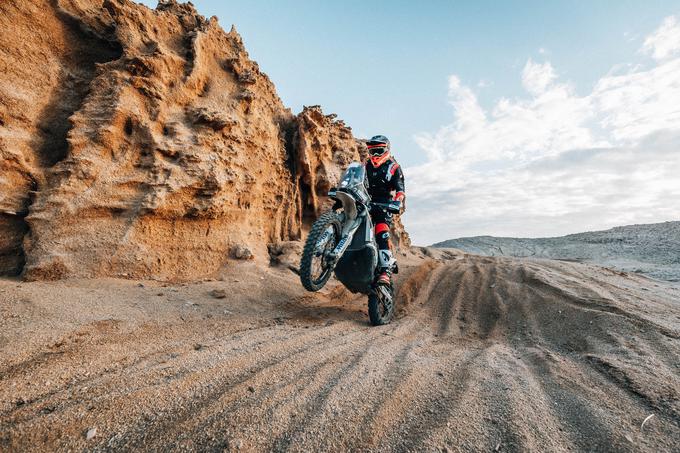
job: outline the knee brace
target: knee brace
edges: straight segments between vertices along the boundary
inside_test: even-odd
[[[390,250],[380,250],[378,260],[378,269],[382,272],[387,271],[391,269],[396,260],[394,258]]]

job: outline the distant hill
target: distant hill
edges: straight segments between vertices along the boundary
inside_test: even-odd
[[[434,248],[456,248],[473,254],[493,256],[534,257],[586,262],[645,274],[655,278],[676,282],[680,281],[680,220],[662,223],[622,226],[603,231],[588,232],[549,238],[513,238],[486,236],[468,237],[449,240],[433,244]]]

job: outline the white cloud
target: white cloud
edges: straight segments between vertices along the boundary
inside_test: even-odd
[[[610,75],[599,80],[590,98],[599,117],[600,125],[608,131],[615,142],[628,142],[639,139],[657,130],[680,128],[680,57],[661,62],[650,69],[633,71],[626,74],[616,76]]]
[[[522,82],[524,87],[533,95],[539,95],[545,92],[549,85],[558,77],[549,61],[542,64],[536,63],[529,59],[524,67],[522,75]]]
[[[677,54],[680,52],[680,24],[677,16],[670,16],[665,19],[660,27],[652,34],[647,37],[644,42],[643,50],[652,55],[652,57],[658,60],[664,59]]]
[[[454,75],[449,78],[449,101],[454,111],[454,122],[436,132],[419,134],[415,139],[428,156],[428,163],[406,169],[409,198],[409,211],[404,219],[416,242],[424,244],[459,236],[485,234],[524,236],[555,235],[628,223],[680,219],[680,63],[680,58],[660,36],[673,36],[677,21],[668,17],[645,41],[643,50],[655,56],[656,63],[650,67],[635,65],[618,65],[600,79],[589,94],[580,97],[570,83],[560,81],[550,62],[527,61],[521,75],[527,94],[524,98],[501,98],[489,112],[481,107],[473,90]]]

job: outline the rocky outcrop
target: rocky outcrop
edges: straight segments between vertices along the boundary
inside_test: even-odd
[[[122,50],[118,43],[94,34],[64,10],[46,1],[0,2],[0,76],[0,273],[19,273],[24,264],[23,239],[29,227],[25,219],[36,192],[47,186],[47,176],[53,166],[64,158],[68,151],[67,134],[70,128],[69,117],[79,109],[88,92],[90,83],[95,76],[97,64],[119,58]]]
[[[354,138],[349,127],[345,125],[343,121],[335,119],[335,114],[324,115],[319,106],[305,107],[297,117],[294,141],[296,152],[295,171],[296,185],[299,189],[299,204],[302,209],[301,215],[309,222],[319,216],[323,210],[329,208],[326,194],[330,188],[336,186],[341,175],[340,169],[345,169],[352,161],[364,161],[367,157],[367,151],[364,143]]]
[[[267,244],[299,239],[310,222],[325,207],[323,193],[336,182],[346,163],[365,157],[365,146],[352,136],[351,129],[317,107],[306,108],[297,118],[282,104],[270,80],[249,57],[237,31],[224,32],[215,17],[207,19],[197,13],[190,3],[162,2],[153,10],[126,0],[39,0],[0,3],[0,50],[3,67],[0,84],[0,273],[23,273],[29,279],[46,279],[70,276],[92,277],[101,275],[188,279],[209,275],[245,248],[257,259],[268,259]]]

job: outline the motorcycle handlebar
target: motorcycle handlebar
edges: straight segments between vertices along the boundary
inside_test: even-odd
[[[398,214],[401,210],[394,209],[394,205],[390,203],[368,202],[368,207],[375,206],[386,210],[394,214]],[[335,196],[338,189],[334,187],[330,189],[328,195],[332,198],[336,199]]]
[[[390,203],[389,203],[370,202],[371,207],[372,206],[376,206],[380,208],[382,208],[392,213],[398,213],[399,211],[394,209],[394,206]]]

